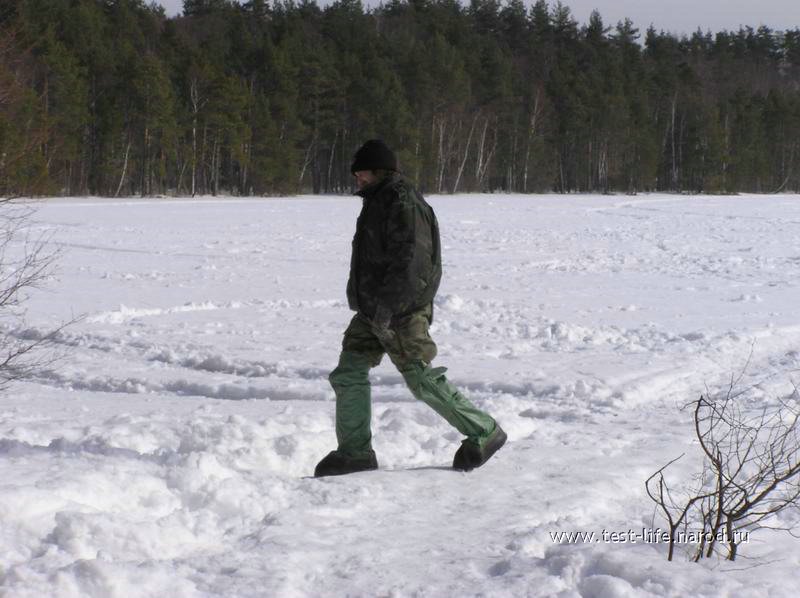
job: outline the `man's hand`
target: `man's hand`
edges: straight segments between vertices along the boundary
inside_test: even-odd
[[[388,346],[393,346],[395,341],[395,333],[390,327],[392,315],[389,309],[382,305],[378,305],[375,315],[371,322],[373,332],[384,347]]]
[[[382,329],[388,329],[391,322],[392,314],[388,308],[383,305],[379,304],[376,309],[376,313],[372,320],[372,327],[377,330]]]

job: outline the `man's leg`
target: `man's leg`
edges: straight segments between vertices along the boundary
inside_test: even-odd
[[[447,380],[444,374],[446,368],[432,368],[430,364],[436,355],[437,351],[436,346],[428,331],[430,314],[430,308],[425,308],[399,321],[394,328],[395,336],[393,346],[385,347],[390,357],[404,378],[409,388],[416,398],[426,403],[462,434],[467,437],[467,441],[480,448],[490,439],[498,426],[491,416],[475,407],[460,391]]]
[[[486,440],[494,429],[496,424],[495,420],[489,415],[476,407],[453,385],[445,377],[446,368],[442,367],[433,368],[422,361],[411,361],[399,369],[405,380],[407,385],[416,398],[424,402],[444,418],[447,422],[470,440],[480,445]]]
[[[330,373],[329,380],[336,394],[336,433],[339,453],[351,455],[360,455],[371,451],[371,390],[368,375],[372,364],[364,354],[343,350],[340,355],[338,366]]]
[[[317,465],[314,476],[336,475],[377,468],[377,460],[371,446],[371,404],[369,370],[379,364],[384,352],[379,342],[372,332],[368,323],[360,316],[356,314],[345,332],[338,364],[328,377],[336,395],[336,431],[338,448],[327,456]]]

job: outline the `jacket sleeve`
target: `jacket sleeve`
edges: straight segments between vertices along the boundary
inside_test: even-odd
[[[399,189],[389,205],[385,228],[386,252],[389,260],[376,294],[379,304],[385,306],[393,314],[401,313],[410,308],[415,296],[417,284],[414,272],[414,259],[416,247],[415,208],[405,191]]]

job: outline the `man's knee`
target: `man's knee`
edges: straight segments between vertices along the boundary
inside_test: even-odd
[[[395,350],[389,352],[391,358],[397,367],[402,370],[411,362],[423,362],[429,364],[433,361],[437,354],[437,347],[430,335],[428,329],[429,321],[427,315],[428,311],[423,310],[401,320],[395,328],[396,344]]]
[[[332,371],[328,377],[330,384],[335,388],[342,388],[355,385],[367,384],[369,371],[372,366],[372,360],[368,356],[352,352],[343,351],[340,356],[339,362],[336,368]]]
[[[421,385],[422,379],[421,375],[425,365],[419,362],[409,361],[408,362],[398,363],[395,364],[398,370],[403,377],[408,388],[416,395]]]
[[[424,385],[435,385],[442,379],[446,368],[433,368],[426,362],[419,360],[411,360],[397,366],[399,371],[403,377],[408,387],[418,399],[423,395],[422,390]]]

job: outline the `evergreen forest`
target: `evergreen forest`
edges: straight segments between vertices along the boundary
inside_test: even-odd
[[[185,0],[182,15],[170,19],[159,5],[141,0],[0,0],[0,196],[260,195],[352,192],[352,154],[365,139],[380,137],[397,150],[402,170],[426,193],[487,192],[711,193],[800,192],[800,29],[741,28],[737,31],[701,32],[679,36],[651,27],[642,32],[629,20],[607,24],[596,11],[584,26],[561,2],[506,0],[390,0],[370,9],[357,0],[341,0],[322,6],[311,0]]]

